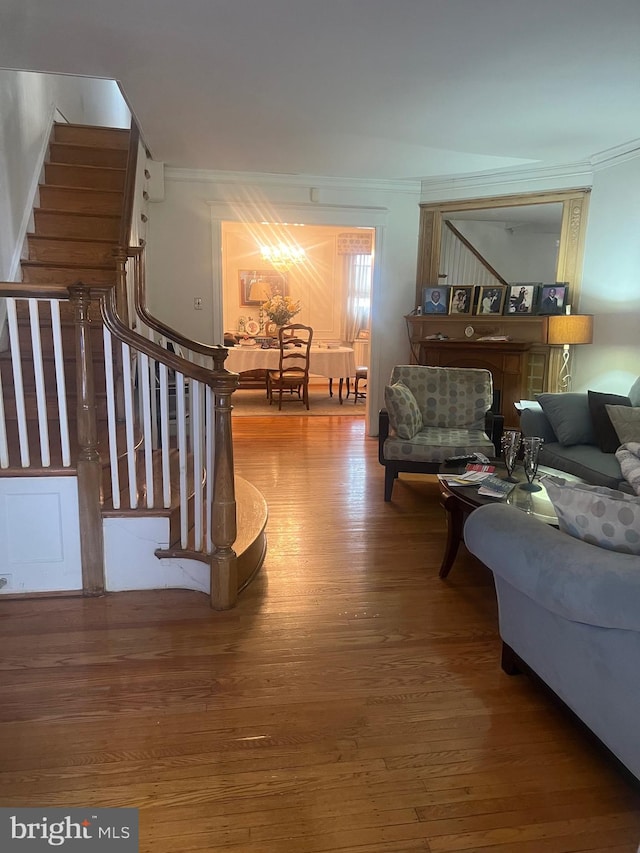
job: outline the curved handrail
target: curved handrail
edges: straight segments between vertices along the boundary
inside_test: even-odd
[[[128,256],[134,259],[136,266],[134,296],[134,306],[137,314],[149,328],[168,338],[172,341],[185,348],[209,357],[214,358],[221,345],[212,345],[190,339],[150,314],[146,306],[146,284],[142,259],[145,247],[131,247],[128,251]]]
[[[206,385],[213,386],[216,380],[224,376],[237,377],[237,374],[227,371],[224,365],[228,352],[227,348],[220,346],[215,347],[212,356],[214,360],[214,366],[213,370],[198,365],[170,351],[129,328],[118,315],[116,303],[116,295],[114,286],[103,288],[79,283],[70,287],[69,291],[79,287],[81,291],[88,290],[101,295],[100,306],[102,319],[106,327],[119,339],[128,345],[154,359],[163,363],[168,367],[190,378],[200,381]]]

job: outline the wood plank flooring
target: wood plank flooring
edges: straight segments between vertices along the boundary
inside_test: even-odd
[[[183,590],[116,594],[99,599],[1,601],[0,802],[3,806],[134,806],[140,808],[141,852],[208,851],[219,853],[471,853],[577,853],[582,852],[635,853],[640,839],[640,796],[613,764],[531,679],[502,674],[494,592],[489,572],[463,552],[445,582],[437,577],[446,528],[434,481],[397,483],[392,504],[385,504],[376,441],[365,436],[362,419],[305,417],[234,419],[235,459],[238,473],[255,484],[270,502],[269,549],[263,570],[230,613],[213,613],[205,596]]]

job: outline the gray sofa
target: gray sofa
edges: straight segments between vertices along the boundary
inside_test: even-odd
[[[640,779],[640,739],[638,732],[640,705],[640,556],[608,550],[568,535],[512,507],[496,504],[477,509],[467,519],[464,535],[466,545],[494,574],[499,610],[499,625],[503,648],[503,669],[513,675],[523,663],[540,677],[636,778]]]
[[[544,440],[539,459],[540,464],[572,474],[590,483],[616,489],[628,490],[628,485],[623,477],[615,452],[603,452],[598,445],[598,436],[593,424],[587,392],[538,395],[544,408],[526,408],[521,412],[520,427],[524,436],[541,436]],[[628,397],[632,406],[640,406],[640,377],[629,391]]]

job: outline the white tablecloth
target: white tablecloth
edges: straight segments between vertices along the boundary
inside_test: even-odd
[[[354,350],[348,347],[341,347],[333,349],[312,347],[310,355],[310,374],[334,378],[344,378],[354,376],[356,369]],[[225,364],[227,370],[238,373],[258,369],[277,369],[279,365],[279,350],[275,348],[271,349],[262,349],[258,347],[248,347],[236,346],[230,348]]]

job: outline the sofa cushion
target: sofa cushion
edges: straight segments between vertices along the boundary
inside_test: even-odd
[[[616,431],[606,410],[606,405],[631,406],[630,398],[620,395],[588,390],[588,403],[597,444],[603,453],[614,453],[620,445]]]
[[[387,460],[426,463],[440,463],[450,456],[476,453],[482,453],[490,457],[495,456],[495,447],[484,431],[476,430],[442,429],[437,427],[423,427],[410,441],[397,436],[388,437],[384,444],[384,458]]]
[[[384,391],[385,405],[388,411],[390,424],[392,428],[399,437],[405,439],[412,439],[422,427],[422,417],[414,395],[408,387],[400,380],[393,384],[386,386]]]
[[[612,405],[606,404],[606,410],[617,436],[619,445],[631,442],[640,442],[640,407],[632,407],[624,405]]]
[[[596,445],[575,445],[568,447],[564,447],[557,442],[544,444],[540,450],[539,461],[541,465],[571,474],[591,484],[617,489],[621,488],[622,475],[619,462],[614,454],[603,454]]]
[[[557,514],[559,529],[574,537],[606,549],[631,554],[640,555],[640,498],[601,486],[568,482],[562,478],[546,475],[544,479],[545,488]]]
[[[578,444],[595,444],[596,440],[589,409],[588,397],[585,393],[544,393],[537,395],[537,399],[549,421],[558,440],[563,446],[570,446]]]

